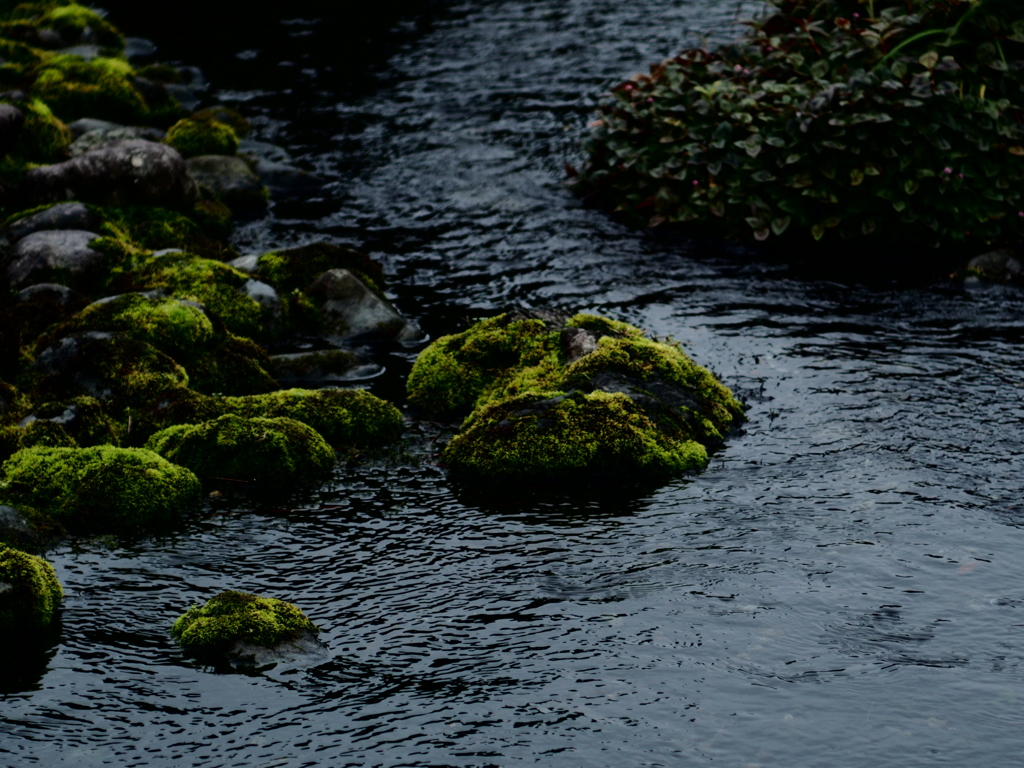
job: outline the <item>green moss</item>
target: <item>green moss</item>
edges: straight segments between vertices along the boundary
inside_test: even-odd
[[[264,310],[259,303],[240,290],[250,277],[225,263],[184,254],[170,254],[145,260],[133,273],[125,277],[126,290],[161,290],[176,298],[192,300],[200,303],[220,318],[231,332],[244,336],[257,337],[261,334]]]
[[[192,118],[199,121],[212,120],[230,127],[238,138],[244,138],[251,132],[251,126],[248,120],[237,111],[222,105],[216,105],[193,113]]]
[[[173,623],[171,634],[187,652],[199,654],[226,652],[237,641],[270,648],[279,643],[297,638],[304,633],[318,634],[319,630],[295,605],[278,600],[235,591],[225,591],[217,595],[202,606],[193,606]]]
[[[52,344],[54,340],[79,331],[98,331],[113,332],[150,345],[183,363],[197,354],[214,346],[216,336],[213,325],[202,309],[177,299],[151,298],[137,294],[124,294],[111,300],[92,304],[42,337],[36,346],[40,350]]]
[[[98,446],[87,448],[28,448],[17,453],[3,465],[4,480],[0,485],[0,495],[7,503],[24,504],[53,519],[71,531],[85,533],[136,534],[175,520],[200,501],[201,486],[194,474],[147,450]]]
[[[22,638],[27,630],[35,630],[48,627],[55,621],[63,595],[63,591],[51,564],[41,558],[0,544],[0,638],[9,640]]]
[[[19,426],[11,426],[0,428],[0,461],[5,461],[19,451],[25,448],[37,446],[54,447],[77,447],[77,443],[60,424],[47,420],[36,420],[23,427]]]
[[[198,392],[213,395],[241,396],[271,392],[279,388],[277,382],[267,371],[264,366],[269,364],[263,351],[255,354],[235,343],[227,343],[217,349],[192,358],[187,365],[192,388]]]
[[[146,121],[149,111],[143,97],[131,82],[134,72],[128,63],[120,59],[100,57],[89,61],[73,55],[59,54],[50,57],[38,68],[31,91],[34,96],[46,102],[57,115],[66,121],[89,117],[130,124]]]
[[[187,158],[202,155],[234,155],[238,147],[238,137],[230,126],[211,118],[198,118],[194,116],[177,121],[168,131],[165,142]]]
[[[39,23],[40,28],[53,28],[66,40],[74,40],[87,30],[91,31],[99,45],[109,48],[124,49],[124,38],[114,26],[91,10],[83,6],[73,3],[68,5],[55,7],[43,16]]]
[[[372,291],[383,297],[384,278],[382,268],[367,255],[349,248],[329,243],[315,243],[308,245],[263,254],[258,260],[255,276],[275,286],[280,293],[296,290],[305,290],[321,273],[335,268],[346,269],[361,279]]]
[[[452,439],[442,454],[443,460],[456,477],[465,481],[573,481],[582,476],[600,478],[605,481],[614,476],[623,483],[662,479],[684,472],[702,470],[708,462],[706,448],[698,442],[668,431],[654,421],[627,394],[596,392],[586,394],[576,392],[547,399],[529,396],[510,399],[484,408],[473,418],[471,426]]]
[[[434,418],[470,413],[443,455],[452,472],[465,478],[555,478],[568,473],[599,474],[618,465],[639,477],[654,478],[704,467],[708,448],[716,447],[743,416],[742,406],[710,372],[694,363],[678,346],[648,340],[637,327],[593,315],[579,314],[562,323],[513,313],[480,321],[462,334],[442,337],[421,353],[408,378],[409,403]]]
[[[161,393],[172,388],[188,387],[188,375],[183,367],[151,345],[125,337],[89,333],[65,337],[39,354],[36,363],[27,375],[29,386],[25,389],[34,389],[40,397],[57,400],[84,395],[95,397],[107,403],[112,412],[145,406]]]
[[[60,425],[78,446],[109,445],[119,446],[122,438],[120,425],[108,415],[99,401],[90,396],[80,396],[61,401],[44,403],[31,409],[30,415],[38,420],[43,420]]]
[[[287,418],[245,418],[230,414],[198,425],[178,425],[153,435],[146,447],[173,462],[186,467],[201,477],[236,480],[276,486],[316,480],[332,467],[335,460],[334,451],[318,433],[306,424]]]
[[[72,141],[72,135],[65,123],[55,117],[51,109],[40,99],[32,99],[25,102],[14,102],[2,100],[20,108],[25,115],[25,122],[14,148],[10,154],[10,158],[18,158],[31,163],[49,163],[58,162],[66,157],[67,148]]]

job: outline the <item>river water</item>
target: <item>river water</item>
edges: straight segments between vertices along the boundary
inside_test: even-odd
[[[173,536],[134,542],[78,541],[51,554],[66,593],[61,642],[39,658],[18,659],[0,691],[0,765],[404,766],[999,766],[1019,763],[1024,714],[1023,294],[1005,288],[957,288],[942,280],[824,279],[748,253],[630,230],[579,204],[562,186],[565,162],[578,162],[576,143],[603,89],[712,31],[712,41],[734,34],[735,1],[483,0],[449,6],[418,26],[411,23],[356,78],[332,69],[330,28],[311,19],[287,19],[275,47],[186,52],[212,73],[220,99],[250,114],[260,137],[278,142],[331,182],[322,201],[276,205],[271,217],[239,229],[239,248],[252,251],[324,237],[363,245],[387,266],[396,303],[435,337],[509,304],[583,309],[607,314],[674,337],[748,401],[750,420],[702,474],[643,494],[529,493],[468,497],[449,486],[434,459],[442,429],[412,424],[406,453],[338,470],[325,486],[276,501],[228,497]],[[332,659],[314,668],[225,675],[183,659],[167,632],[182,610],[228,587],[295,601],[321,626]],[[415,350],[376,350],[389,371],[370,386],[396,399]]]

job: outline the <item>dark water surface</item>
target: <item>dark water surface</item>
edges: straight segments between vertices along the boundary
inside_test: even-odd
[[[281,44],[295,60],[284,66],[268,51],[191,53],[225,89],[219,96],[253,116],[259,132],[332,181],[321,202],[277,205],[272,218],[239,231],[243,252],[327,236],[367,246],[388,267],[397,303],[435,336],[511,302],[599,311],[675,337],[750,403],[750,422],[703,474],[644,495],[465,498],[454,493],[433,461],[435,427],[413,427],[407,456],[338,471],[326,486],[274,505],[237,499],[175,536],[130,544],[79,543],[52,555],[67,594],[61,643],[45,658],[19,661],[20,678],[0,696],[0,765],[405,766],[1005,766],[1019,764],[1024,730],[1024,457],[1024,296],[1012,291],[828,281],[797,276],[786,267],[630,231],[579,205],[562,187],[563,169],[602,89],[711,30],[729,36],[735,1],[498,0],[451,6],[354,81],[328,69],[330,42],[317,22],[289,20],[282,38],[300,30],[317,44]],[[275,669],[259,675],[217,674],[183,658],[168,636],[169,625],[187,606],[227,587],[292,599],[323,627],[333,658],[313,670]],[[372,386],[387,397],[397,394],[414,351],[384,350],[389,372]]]

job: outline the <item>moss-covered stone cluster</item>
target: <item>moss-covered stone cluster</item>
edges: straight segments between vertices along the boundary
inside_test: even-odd
[[[513,312],[478,322],[465,332],[440,338],[421,354],[408,379],[409,402],[433,419],[466,416],[461,429],[444,450],[441,458],[455,475],[467,481],[501,480],[516,481],[562,480],[581,475],[628,481],[661,478],[706,467],[709,450],[720,446],[726,434],[743,419],[743,407],[709,371],[693,362],[678,346],[649,340],[638,328],[587,313],[568,317],[547,313]]]
[[[182,69],[156,63],[137,71],[124,56],[124,36],[102,16],[69,0],[0,4],[0,86],[10,89],[0,99],[0,450],[0,504],[13,506],[36,530],[50,534],[141,534],[175,521],[199,503],[202,480],[259,480],[264,487],[314,481],[334,465],[336,450],[348,452],[376,447],[399,437],[403,421],[397,408],[364,391],[283,389],[270,373],[270,358],[264,344],[298,333],[323,333],[328,320],[305,289],[325,270],[348,269],[380,296],[384,278],[377,264],[362,254],[336,246],[318,245],[266,254],[244,270],[227,263],[240,257],[224,240],[232,230],[232,211],[207,188],[185,195],[133,199],[131,191],[112,196],[128,204],[96,205],[97,200],[30,206],[33,173],[54,172],[102,150],[105,135],[164,136],[165,146],[151,143],[190,179],[186,158],[232,157],[250,126],[238,113],[217,107],[186,115],[162,84],[179,85]],[[52,252],[53,245],[72,235],[77,252]],[[86,118],[75,129],[83,140],[74,142],[68,122]],[[76,166],[80,179],[90,171]]]
[[[55,622],[63,595],[63,591],[51,564],[39,557],[0,544],[0,640],[21,639],[37,630],[48,628]]]

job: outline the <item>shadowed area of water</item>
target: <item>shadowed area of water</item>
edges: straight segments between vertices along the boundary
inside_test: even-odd
[[[362,75],[360,84],[327,71],[329,41],[287,49],[294,67],[267,63],[274,51],[204,60],[224,99],[252,116],[260,137],[282,143],[331,183],[321,201],[275,205],[272,217],[239,230],[243,252],[326,237],[365,246],[387,266],[397,304],[435,336],[510,303],[596,310],[675,338],[747,400],[750,421],[702,474],[647,493],[464,496],[448,485],[434,458],[441,435],[432,424],[411,427],[406,454],[336,471],[329,484],[271,507],[238,498],[174,536],[135,543],[79,542],[52,555],[67,594],[61,644],[44,658],[18,660],[20,681],[0,694],[0,765],[405,766],[1007,766],[1019,760],[1024,649],[1024,458],[1024,295],[1002,288],[959,290],[946,283],[839,282],[799,277],[784,264],[629,230],[579,204],[562,186],[564,162],[577,162],[575,143],[603,89],[710,31],[727,38],[737,3],[574,0],[499,0],[451,5]],[[167,634],[176,615],[227,587],[294,600],[321,626],[332,660],[314,669],[276,669],[256,675],[217,675],[182,657]],[[397,397],[414,350],[380,350],[389,372],[371,385],[381,395]],[[251,85],[270,69],[290,72],[284,91]],[[329,28],[303,21],[313,40]]]

